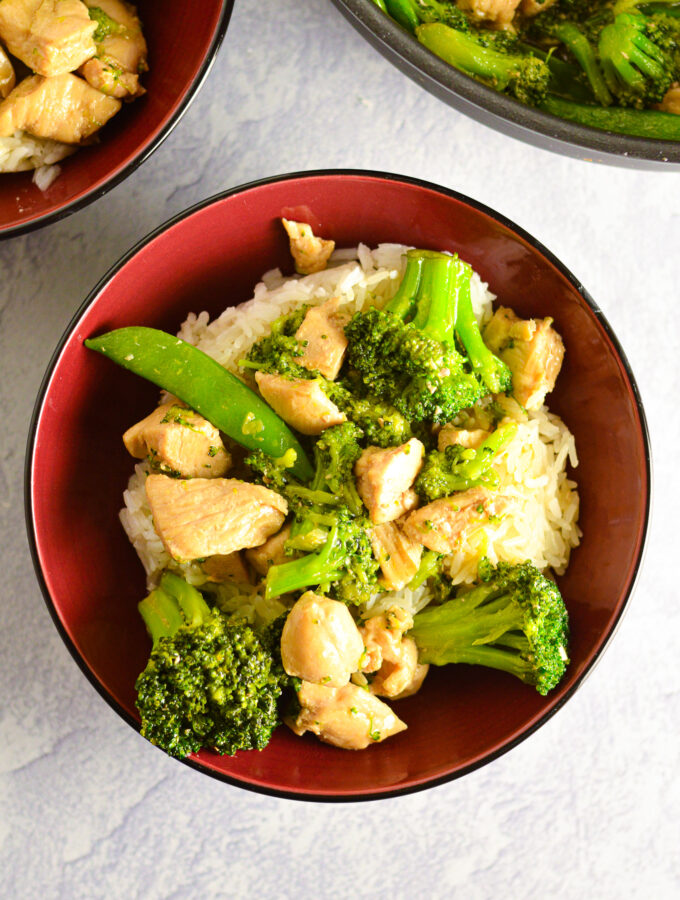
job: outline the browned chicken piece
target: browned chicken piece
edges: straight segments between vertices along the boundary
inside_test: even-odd
[[[194,560],[217,555],[225,555],[261,544],[272,534],[280,529],[288,510],[286,501],[274,491],[235,479],[208,479],[198,478],[182,480],[159,474],[150,474],[146,480],[146,493],[156,529],[168,553],[175,559],[182,561]]]
[[[241,584],[247,585],[251,583],[251,576],[244,562],[240,552],[237,551],[229,554],[212,556],[204,560],[201,566],[209,581],[218,583],[227,581],[231,581]]]
[[[288,614],[281,634],[281,657],[283,666],[287,674],[315,684],[322,684],[331,687],[341,687],[349,682],[351,674],[359,668],[365,646],[347,605],[307,590],[297,601]]]
[[[675,83],[670,87],[664,96],[661,102],[656,108],[661,111],[673,114],[680,114],[680,84]]]
[[[494,495],[484,488],[478,487],[454,494],[453,496],[436,500],[411,513],[405,520],[403,528],[408,537],[423,544],[427,548],[436,552],[449,554],[456,551],[470,535],[488,523],[490,516],[502,515],[509,503],[508,499],[500,495]]]
[[[311,225],[282,218],[282,223],[289,237],[290,251],[294,261],[296,270],[300,274],[305,275],[315,273],[324,270],[335,246],[334,241],[325,240],[314,235]]]
[[[16,80],[14,69],[12,63],[0,44],[0,98],[4,98],[8,96],[11,91],[15,86]]]
[[[481,429],[475,429],[469,430],[461,428],[449,423],[444,425],[441,429],[438,435],[438,450],[443,451],[449,446],[457,444],[468,449],[476,449],[489,437],[491,432]]]
[[[339,688],[313,684],[303,681],[297,695],[301,707],[297,717],[285,719],[287,725],[299,736],[310,730],[323,741],[339,748],[357,750],[366,748],[406,729],[406,724],[398,718],[386,704],[371,693],[351,683]]]
[[[564,345],[560,336],[552,327],[552,318],[520,320],[511,309],[499,307],[484,329],[484,341],[511,369],[513,380],[513,394],[517,401],[527,409],[538,409],[544,401],[546,394],[553,389],[564,359]]]
[[[354,469],[357,480],[357,490],[368,510],[371,521],[375,524],[380,524],[398,519],[413,502],[412,495],[405,496],[411,487],[422,465],[424,446],[418,439],[412,438],[406,444],[386,449],[370,447],[363,451],[356,463]]]
[[[407,585],[415,575],[419,567],[423,549],[421,544],[412,540],[406,536],[397,522],[389,522],[373,527],[371,534],[371,541],[374,555],[380,566],[382,574],[381,581],[383,587],[389,591],[399,590]]]
[[[0,103],[0,137],[12,136],[16,130],[23,130],[35,136],[71,144],[79,143],[92,135],[108,121],[120,108],[120,101],[105,95],[91,87],[82,79],[70,73],[48,78],[39,75],[29,76],[13,89],[6,99]],[[0,10],[4,1],[0,2]]]
[[[366,660],[362,668],[362,672],[377,673],[370,684],[370,691],[375,694],[395,699],[409,696],[417,692],[423,683],[429,667],[418,663],[418,653],[415,641],[403,635],[413,626],[413,618],[404,610],[396,606],[390,608],[387,612],[367,619],[359,629],[366,647]]]
[[[22,61],[36,74],[46,76],[55,76],[74,71],[96,52],[93,35],[97,25],[90,17],[87,7],[81,0],[0,0],[0,35],[10,53]]]
[[[534,17],[548,9],[555,4],[556,0],[521,0],[520,9],[521,13],[527,17]]]
[[[457,4],[459,8],[471,13],[472,18],[478,21],[492,23],[500,28],[508,26],[513,19],[520,0],[458,0]]]
[[[263,398],[282,419],[302,434],[317,435],[332,426],[341,424],[346,421],[346,417],[324,393],[318,381],[302,379],[289,379],[282,376],[260,372],[255,372],[255,379]]]
[[[96,45],[96,57],[89,60],[82,66],[81,73],[91,85],[106,94],[122,99],[132,99],[146,92],[139,81],[139,76],[148,70],[147,59],[147,45],[143,35],[141,23],[133,6],[120,0],[85,0],[86,5],[91,8],[100,8],[117,26]]]
[[[285,525],[278,533],[269,538],[260,546],[247,550],[245,555],[248,562],[258,575],[265,577],[271,566],[292,560],[294,556],[285,554],[285,544],[289,537],[291,529],[290,525]]]
[[[320,305],[308,310],[302,323],[295,336],[300,343],[305,342],[304,352],[296,361],[309,370],[318,370],[326,379],[333,380],[337,377],[343,362],[348,342],[343,330],[350,318],[347,314],[338,312],[338,298],[333,298]]]
[[[154,469],[163,473],[185,477],[197,477],[210,478],[223,476],[231,466],[231,456],[225,448],[217,428],[196,412],[180,404],[170,402],[161,405],[148,416],[127,430],[123,436],[124,444],[131,455],[140,459],[148,457]]]

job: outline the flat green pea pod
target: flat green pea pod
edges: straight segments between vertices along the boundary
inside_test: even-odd
[[[667,140],[680,140],[680,115],[646,109],[640,110],[628,108],[606,108],[576,103],[548,94],[544,102],[539,104],[540,108],[556,116],[588,126],[622,134]]]
[[[411,0],[385,0],[385,4],[388,14],[403,27],[412,32],[420,25],[420,20],[415,10]]]
[[[177,397],[237,443],[251,450],[260,450],[277,460],[293,449],[296,457],[290,471],[304,482],[312,478],[313,470],[303,448],[289,428],[259,396],[207,354],[177,337],[153,328],[134,326],[111,331],[95,338],[85,340],[85,346],[102,354],[123,367],[143,377]]]

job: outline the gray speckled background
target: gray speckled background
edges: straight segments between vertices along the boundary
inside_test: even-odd
[[[327,0],[238,0],[225,43],[207,82],[175,132],[136,173],[97,203],[54,226],[0,244],[0,398],[4,427],[0,450],[3,591],[0,644],[0,895],[10,898],[375,898],[654,898],[680,897],[679,757],[680,707],[676,522],[678,493],[680,307],[677,288],[680,234],[680,173],[637,173],[566,159],[525,146],[464,118],[411,83],[362,40]],[[501,212],[535,235],[573,271],[596,299],[625,347],[646,405],[654,453],[656,496],[646,559],[633,602],[610,649],[582,688],[558,715],[512,752],[459,781],[415,795],[373,803],[327,805],[270,799],[219,783],[168,759],[144,742],[102,701],[74,664],[49,618],[31,567],[23,521],[22,472],[26,435],[35,394],[54,345],[86,293],[122,252],[168,217],[217,191],[273,173],[328,167],[372,168],[425,178],[463,192]]]

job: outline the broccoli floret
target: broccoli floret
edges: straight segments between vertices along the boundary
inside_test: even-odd
[[[254,343],[248,352],[245,359],[239,361],[239,367],[270,373],[310,379],[318,374],[302,366],[297,360],[304,351],[304,342],[299,342],[295,336],[302,323],[309,308],[309,305],[303,305],[290,313],[280,317],[272,323],[269,334]]]
[[[488,33],[482,31],[466,33],[441,23],[419,25],[415,32],[417,39],[434,53],[459,70],[482,81],[497,90],[508,92],[524,103],[534,105],[542,101],[548,92],[551,76],[550,69],[545,60],[524,51],[508,39],[492,41],[493,46],[484,46],[490,42]]]
[[[487,563],[480,566],[481,583],[466,593],[462,593],[438,606],[429,606],[415,616],[413,629],[409,633],[418,646],[420,662],[438,665],[461,663],[481,665],[509,673],[534,686],[544,696],[560,682],[568,663],[568,615],[558,587],[529,562],[515,565],[502,563],[495,567]]]
[[[510,442],[517,432],[516,423],[506,423],[501,425],[476,449],[468,449],[458,444],[450,445],[442,451],[432,451],[426,455],[422,468],[414,484],[415,491],[428,502],[451,495],[457,491],[464,491],[477,486],[484,486],[492,490],[498,487],[498,475],[492,468],[493,459]]]
[[[600,34],[598,47],[605,79],[611,91],[622,105],[641,108],[659,102],[673,82],[680,76],[680,21],[658,14],[647,16],[632,8],[630,12],[618,13],[613,22],[605,26]]]
[[[401,445],[409,440],[413,435],[411,424],[395,407],[376,396],[367,392],[365,386],[355,373],[349,372],[347,377],[338,382],[327,381],[321,386],[324,392],[352,422],[362,431],[365,443],[383,448]]]
[[[424,250],[410,250],[407,255],[406,269],[397,293],[382,310],[374,308],[356,314],[346,328],[350,363],[360,375],[368,390],[390,403],[405,417],[413,421],[446,422],[493,390],[504,390],[511,384],[509,369],[484,346],[473,314],[469,295],[471,268],[456,257]],[[469,355],[469,359],[456,349],[456,334]]]
[[[447,25],[463,30],[469,30],[469,22],[464,12],[453,2],[447,2],[447,0],[384,0],[384,10],[401,25],[412,32],[422,23],[442,22]]]
[[[273,645],[267,635],[260,636],[248,625],[229,624],[225,615],[209,607],[200,592],[172,573],[165,572],[159,585],[138,606],[153,642],[148,664],[136,681],[137,707],[141,716],[141,734],[172,756],[182,757],[205,748],[230,756],[240,750],[265,748],[279,720],[277,705],[287,678],[273,651]]]

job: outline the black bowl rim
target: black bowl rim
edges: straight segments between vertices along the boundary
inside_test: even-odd
[[[485,85],[451,66],[417,41],[399,24],[384,14],[372,0],[331,0],[348,21],[383,55],[405,74],[439,98],[463,113],[507,135],[543,149],[580,159],[631,168],[674,171],[680,163],[680,142],[623,135],[581,125],[526,105]]]
[[[116,175],[109,178],[100,187],[92,189],[73,201],[26,223],[6,228],[0,230],[0,240],[15,237],[47,226],[63,219],[99,199],[123,181],[148,159],[151,154],[159,147],[175,128],[186,112],[209,74],[227,30],[235,0],[222,0],[222,8],[217,26],[204,60],[177,110],[151,142],[122,169]]]
[[[597,304],[571,272],[542,244],[508,218],[456,191],[413,177],[372,170],[346,169],[325,169],[296,172],[268,177],[243,184],[211,196],[170,218],[138,242],[115,263],[90,292],[68,324],[51,358],[40,386],[29,426],[24,473],[24,507],[29,547],[35,572],[46,606],[59,633],[71,655],[90,683],[114,711],[139,734],[140,725],[106,690],[83,660],[62,623],[48,589],[39,561],[32,505],[32,468],[37,430],[54,370],[65,345],[85,313],[111,279],[145,246],[181,221],[209,206],[232,196],[274,183],[322,177],[361,177],[398,182],[427,189],[459,201],[486,215],[515,233],[546,258],[575,288],[590,308],[610,340],[626,374],[636,405],[644,447],[645,475],[647,499],[640,545],[630,583],[619,612],[597,653],[568,692],[528,730],[493,752],[457,771],[396,789],[343,795],[307,793],[278,789],[248,782],[208,768],[198,761],[190,758],[178,760],[183,764],[225,783],[260,794],[293,800],[323,802],[358,802],[403,796],[453,781],[497,759],[522,742],[548,721],[573,695],[592,671],[618,629],[633,593],[644,557],[651,510],[652,479],[650,441],[643,403],[628,360],[614,332]]]

